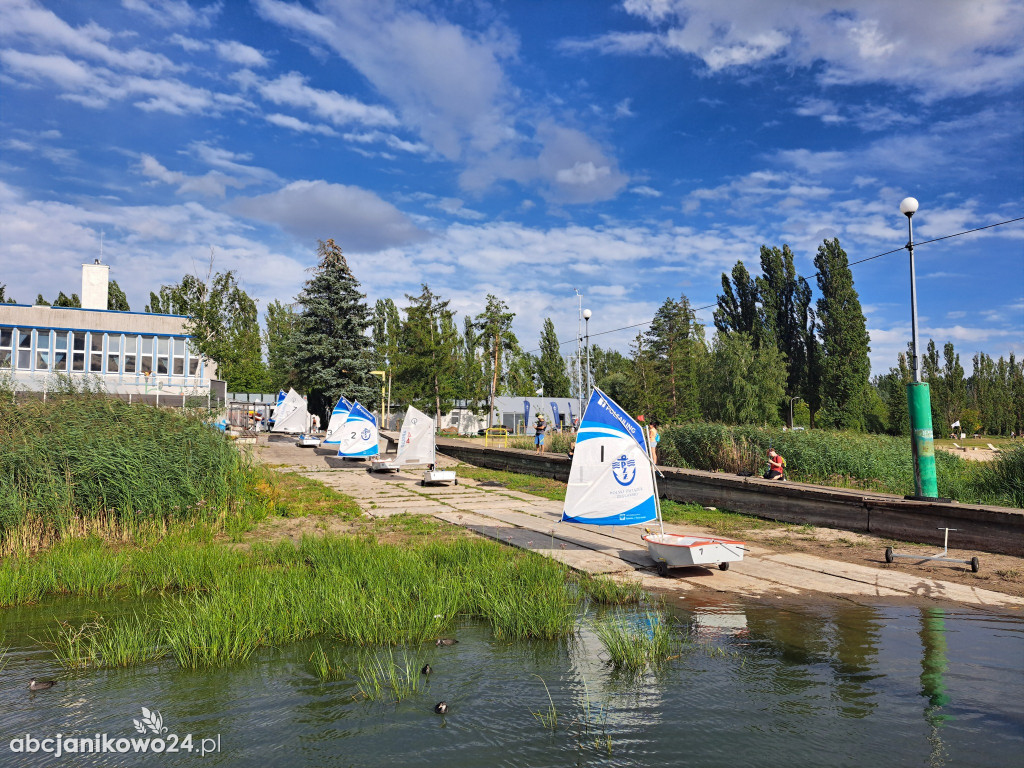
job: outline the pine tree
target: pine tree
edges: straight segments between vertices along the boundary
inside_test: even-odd
[[[508,311],[507,303],[488,293],[486,307],[475,319],[475,328],[479,335],[479,341],[485,352],[485,370],[490,381],[489,390],[489,407],[488,426],[493,426],[494,399],[500,392],[500,382],[505,371],[507,357],[518,348],[518,341],[512,330],[512,324],[515,314]]]
[[[430,415],[442,414],[450,410],[455,395],[459,364],[458,354],[459,339],[454,323],[454,313],[448,309],[450,301],[442,300],[423,283],[421,295],[415,297],[407,295],[410,305],[406,311],[406,320],[401,329],[400,345],[403,350],[397,361],[396,380],[400,385],[403,399],[422,408]]]
[[[319,242],[317,254],[319,261],[298,297],[302,310],[297,317],[294,341],[295,354],[294,361],[298,382],[306,391],[310,412],[317,413],[325,424],[327,416],[341,395],[360,402],[369,410],[376,406],[378,393],[376,380],[371,374],[373,362],[370,340],[365,333],[372,320],[357,281],[352,274],[340,248],[332,239]]]
[[[126,295],[115,280],[111,280],[108,285],[108,296],[107,309],[115,311],[130,312],[130,307]]]
[[[645,336],[645,347],[656,377],[651,393],[650,413],[662,421],[669,419],[694,420],[700,416],[698,385],[700,372],[706,350],[702,326],[694,320],[689,301],[684,294],[678,302],[668,298],[658,310]]]
[[[821,363],[821,394],[825,425],[841,429],[864,430],[865,424],[866,389],[869,385],[869,336],[846,253],[840,246],[838,239],[826,240],[818,249],[814,264],[818,272],[819,299],[817,316],[821,331],[822,354]]]
[[[547,317],[544,322],[540,340],[540,347],[541,353],[537,368],[540,383],[546,396],[562,398],[570,397],[570,382],[566,362],[561,353],[561,348],[557,337],[552,319]]]

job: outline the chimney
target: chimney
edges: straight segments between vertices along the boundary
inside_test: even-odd
[[[108,306],[108,297],[109,265],[100,264],[99,259],[95,259],[93,264],[82,264],[82,283],[81,304],[83,309],[99,309],[106,310]]]

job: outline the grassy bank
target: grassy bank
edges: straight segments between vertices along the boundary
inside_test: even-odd
[[[694,423],[663,428],[659,457],[661,464],[713,471],[763,473],[767,466],[765,456],[770,446],[786,457],[789,479],[838,487],[860,488],[898,494],[914,493],[913,470],[909,440],[887,436],[815,430],[795,432],[751,427],[732,427],[718,424]],[[971,462],[940,450],[936,456],[939,495],[967,503],[981,503],[1024,507],[1024,449],[1019,448],[991,462]]]
[[[94,535],[124,541],[166,534],[169,523],[185,521],[206,523],[224,529],[243,530],[272,510],[274,502],[265,470],[256,466],[199,417],[87,393],[71,393],[17,404],[0,397],[0,554],[31,547],[44,548],[66,537]]]

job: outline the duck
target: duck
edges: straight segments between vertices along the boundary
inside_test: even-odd
[[[28,686],[29,690],[36,691],[45,690],[51,688],[57,684],[57,681],[52,680],[48,681],[32,679]]]
[[[451,646],[458,643],[458,639],[448,638],[441,638],[436,640],[436,646]]]
[[[434,712],[440,714],[446,714],[448,710],[448,705],[446,701],[441,701],[434,706]]]
[[[421,673],[423,675],[430,675],[433,671],[431,665],[427,664],[422,668]]]

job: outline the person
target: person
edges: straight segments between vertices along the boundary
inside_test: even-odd
[[[653,419],[651,419],[647,426],[647,437],[650,448],[652,464],[657,465],[657,455],[658,443],[660,443],[660,435],[657,429],[657,422]]]
[[[578,431],[579,425],[579,417],[577,416],[573,416],[572,423],[572,428],[574,432]]]
[[[535,452],[542,453],[544,449],[544,436],[546,428],[545,418],[543,414],[539,414],[535,423]]]
[[[315,433],[319,432],[320,426],[320,420],[318,414],[313,414],[311,418],[311,432]]]
[[[768,455],[769,469],[764,475],[764,479],[773,480],[784,480],[785,460],[783,457],[772,449],[770,449]]]

